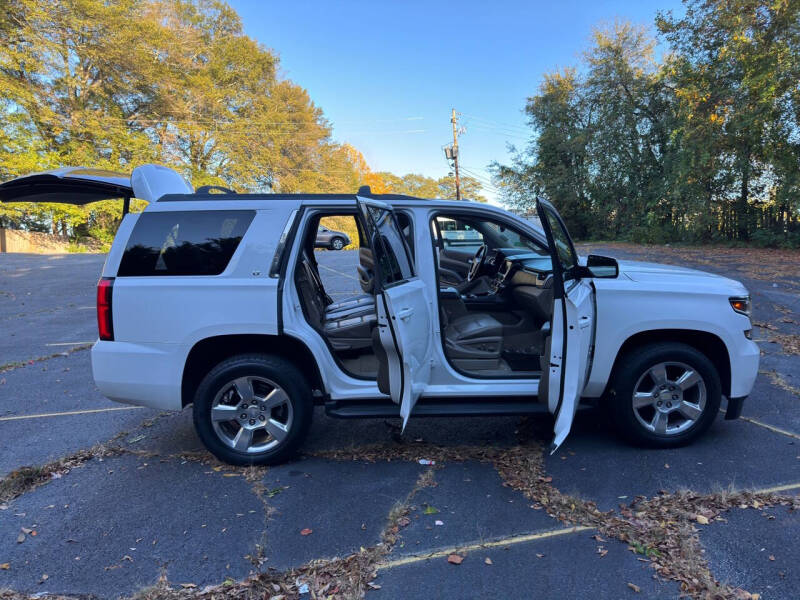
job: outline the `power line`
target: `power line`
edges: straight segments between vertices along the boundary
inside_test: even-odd
[[[481,121],[487,124],[501,127],[506,129],[519,130],[524,132],[528,132],[528,129],[526,127],[514,124],[505,123],[490,119],[474,115],[463,113],[459,113],[463,116],[477,121]]]

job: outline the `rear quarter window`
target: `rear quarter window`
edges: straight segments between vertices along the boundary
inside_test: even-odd
[[[134,227],[121,260],[118,276],[167,276],[218,275],[224,271],[255,215],[255,211],[177,211],[142,213]]]

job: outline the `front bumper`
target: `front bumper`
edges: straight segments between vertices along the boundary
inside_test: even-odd
[[[758,372],[760,357],[760,350],[756,343],[747,339],[742,335],[742,339],[733,347],[729,346],[731,374],[731,382],[729,398],[739,398],[743,399],[749,395],[754,385]]]
[[[741,397],[732,397],[728,399],[727,406],[725,413],[725,420],[733,420],[738,419],[741,415],[742,410],[744,401],[746,400],[747,396]]]

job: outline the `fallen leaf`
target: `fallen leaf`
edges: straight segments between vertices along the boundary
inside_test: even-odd
[[[541,559],[542,558],[546,555],[541,553],[536,553],[537,558]]]
[[[40,584],[44,582],[49,579],[49,575],[43,573],[39,582]]]
[[[606,540],[602,538],[599,534],[597,534],[592,536],[592,538],[598,542],[606,542]]]
[[[370,582],[367,582],[367,585],[370,589],[377,590],[381,589],[382,586],[381,585]]]
[[[430,505],[427,505],[423,512],[423,513],[427,515],[440,513],[439,512],[439,510],[434,507]]]
[[[484,561],[484,563],[488,565],[492,565],[493,564],[492,560],[488,557],[486,557]]]
[[[707,525],[710,523],[709,522],[708,518],[703,515],[698,514],[695,518],[698,523],[703,525]]]
[[[638,593],[641,591],[641,588],[638,586],[632,583],[628,582],[627,585],[627,586],[635,592]]]
[[[606,556],[608,552],[609,551],[602,546],[599,546],[597,550],[597,553],[602,557]]]
[[[771,555],[768,557],[770,561],[775,561],[775,559],[774,555]]]
[[[181,584],[180,584],[182,588],[186,589],[190,589],[198,587],[196,586],[198,585],[191,583],[183,583]]]
[[[435,523],[436,526],[442,526],[444,525],[443,521],[439,520],[436,520]]]
[[[10,568],[10,563],[4,563],[0,564],[0,570],[9,570]]]
[[[405,516],[403,517],[402,517],[397,521],[397,525],[400,527],[404,527],[408,526],[411,522],[410,518],[409,518]]]
[[[300,534],[303,536],[307,536],[311,534],[312,534],[313,530],[309,528],[305,528],[301,530]]]
[[[460,565],[463,561],[465,559],[461,556],[457,554],[450,554],[447,559],[448,563],[456,565]]]
[[[665,464],[664,467],[665,469],[669,469],[670,467],[670,465],[669,464]]]
[[[22,532],[21,531],[17,538],[17,543],[22,543],[25,541],[26,537],[26,535]]]

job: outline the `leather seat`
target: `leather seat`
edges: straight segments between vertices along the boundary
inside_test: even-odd
[[[482,313],[468,313],[449,322],[445,329],[445,339],[448,357],[452,358],[477,359],[487,359],[494,360],[500,357],[502,349],[502,337],[503,327],[501,323],[488,314]]]
[[[448,324],[446,331],[446,336],[450,339],[461,341],[498,336],[502,335],[502,324],[488,314],[480,313],[468,313],[455,319]]]
[[[312,326],[323,334],[334,349],[341,350],[357,350],[371,347],[371,328],[377,319],[374,296],[361,296],[338,303],[332,303],[318,279],[318,275],[308,259],[304,256],[298,265],[295,276],[296,285],[302,302],[305,315]]]

